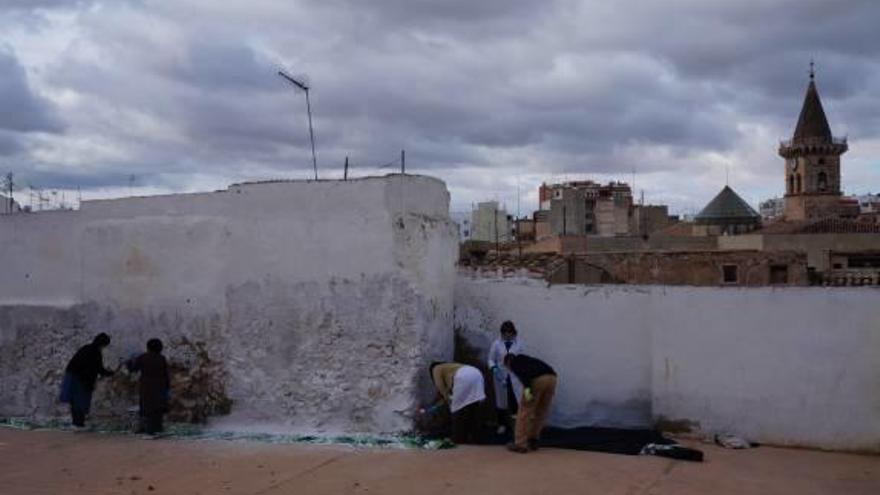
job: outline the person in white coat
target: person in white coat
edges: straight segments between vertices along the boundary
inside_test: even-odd
[[[504,366],[504,357],[508,354],[520,354],[523,350],[523,344],[519,338],[514,324],[510,321],[506,321],[501,324],[499,337],[491,345],[488,356],[488,366],[493,375],[493,379],[498,427],[498,434],[506,433],[510,425],[510,418],[516,411],[517,405],[516,394],[519,384]]]

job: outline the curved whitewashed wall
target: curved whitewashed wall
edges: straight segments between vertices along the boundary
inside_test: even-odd
[[[61,413],[54,398],[63,367],[72,352],[99,331],[109,332],[114,339],[105,359],[112,362],[141,348],[148,337],[159,337],[169,342],[169,358],[192,364],[194,354],[210,360],[216,383],[233,402],[229,422],[274,424],[304,431],[339,432],[385,432],[409,429],[411,412],[425,388],[423,366],[432,359],[452,356],[452,291],[457,250],[455,229],[448,216],[448,193],[443,182],[428,177],[393,175],[352,181],[272,182],[236,185],[219,192],[84,202],[81,211],[0,216],[0,257],[7,268],[0,301],[0,415],[49,415]],[[109,384],[99,388],[95,413],[122,413],[130,398],[120,397]]]
[[[485,350],[503,320],[510,319],[518,326],[529,352],[548,361],[560,375],[551,421],[560,425],[646,426],[656,421],[684,425],[706,433],[727,432],[765,443],[880,452],[880,291],[868,288],[733,288],[637,286],[550,286],[532,279],[475,278],[463,273],[456,281],[456,330],[471,343]]]

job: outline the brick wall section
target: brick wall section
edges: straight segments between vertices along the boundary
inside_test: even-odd
[[[688,285],[698,286],[736,285],[743,286],[771,286],[771,267],[785,267],[786,285],[808,286],[806,256],[800,253],[788,252],[755,252],[751,251],[727,252],[704,251],[700,252],[674,252],[608,253],[583,255],[571,258],[567,262],[545,276],[552,283],[603,283],[614,282],[632,284]],[[736,272],[735,281],[724,282],[724,266],[734,266]]]
[[[524,254],[521,258],[514,253],[504,253],[499,257],[494,253],[489,253],[483,260],[466,264],[474,271],[507,276],[528,274],[543,278],[552,284],[598,284],[603,283],[706,286],[758,286],[777,285],[804,286],[809,285],[806,254],[787,251],[765,252],[744,250],[739,251],[641,252],[594,253],[573,255],[539,254]],[[735,281],[725,282],[724,275],[725,266],[735,267]],[[771,280],[771,272],[775,272],[776,279]]]

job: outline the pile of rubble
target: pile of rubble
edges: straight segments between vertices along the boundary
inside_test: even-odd
[[[226,393],[226,370],[216,361],[212,360],[208,353],[204,342],[195,342],[182,335],[172,341],[175,351],[175,359],[169,360],[171,379],[171,386],[169,420],[194,423],[205,422],[209,416],[228,414],[232,404]]]

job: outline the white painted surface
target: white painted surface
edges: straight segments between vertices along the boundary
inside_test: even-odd
[[[736,289],[670,290],[665,297],[655,299],[652,309],[660,320],[653,330],[654,416],[697,421],[707,431],[732,433],[771,444],[815,446],[824,448],[880,451],[880,292],[873,289],[807,288],[761,289]]]
[[[486,345],[504,319],[511,319],[520,330],[532,354],[549,362],[561,375],[552,420],[562,425],[585,424],[616,425],[648,424],[652,419],[689,420],[706,433],[728,432],[765,443],[880,452],[880,292],[872,289],[647,287],[617,286],[547,286],[538,281],[517,279],[474,279],[461,274],[456,284],[456,325],[463,335],[478,346]]]
[[[141,347],[153,335],[171,341],[182,336],[203,342],[213,359],[221,361],[227,374],[221,379],[234,403],[231,420],[283,423],[303,431],[393,431],[409,428],[408,415],[419,398],[424,364],[433,359],[451,357],[452,290],[457,252],[456,233],[448,215],[448,193],[443,182],[428,177],[395,175],[350,181],[276,182],[236,185],[219,192],[84,202],[80,211],[0,216],[0,254],[6,266],[6,283],[0,287],[0,357],[35,359],[34,372],[0,362],[0,380],[10,384],[0,389],[0,414],[44,414],[58,411],[53,396],[66,359],[98,331],[108,331],[115,340],[107,352],[110,362]],[[37,355],[45,345],[53,350],[44,356]],[[175,359],[175,347],[170,344],[168,354]]]
[[[487,352],[503,321],[512,320],[527,347],[526,353],[544,360],[557,371],[559,378],[551,421],[555,424],[566,426],[597,424],[612,426],[640,426],[650,422],[651,383],[651,314],[635,309],[648,303],[651,295],[648,290],[632,289],[625,291],[610,286],[600,287],[554,285],[547,288],[546,282],[528,279],[472,279],[462,274],[456,284],[455,328],[471,343]]]

